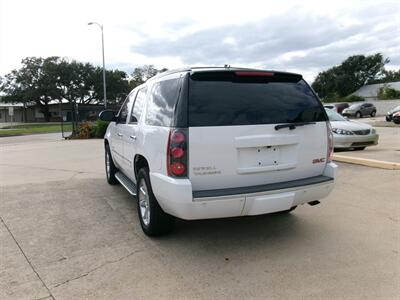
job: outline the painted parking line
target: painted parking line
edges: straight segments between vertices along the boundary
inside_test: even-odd
[[[400,163],[384,161],[362,158],[347,156],[333,154],[333,158],[335,161],[353,164],[362,165],[377,168],[393,170],[400,170]]]

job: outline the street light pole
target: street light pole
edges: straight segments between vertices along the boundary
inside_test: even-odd
[[[94,24],[98,26],[101,30],[102,44],[102,53],[103,71],[103,91],[104,103],[104,107],[107,108],[106,88],[106,72],[105,65],[104,46],[104,40],[103,25],[96,22],[89,22],[88,25],[92,25]]]

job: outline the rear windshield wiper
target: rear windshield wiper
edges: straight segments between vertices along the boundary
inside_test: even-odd
[[[307,125],[316,124],[316,122],[297,122],[299,123],[294,123],[280,124],[275,126],[275,130],[278,130],[284,128],[289,128],[291,130],[295,129],[298,126],[303,126]]]

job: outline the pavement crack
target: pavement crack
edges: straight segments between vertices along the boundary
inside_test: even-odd
[[[2,217],[0,215],[0,220],[16,244],[22,254],[28,263],[32,270],[38,278],[47,291],[48,291],[49,295],[47,298],[49,297],[54,300],[55,299],[50,290],[45,283],[36,270],[27,256],[19,243],[16,239],[14,235],[11,231],[10,229],[4,221]]]
[[[388,219],[396,223],[398,222],[398,220],[392,217],[388,216],[387,215],[387,219]]]
[[[43,300],[54,299],[54,297],[50,296],[47,296],[43,297],[35,299],[36,300]]]
[[[68,181],[73,179],[78,175],[83,174],[86,172],[78,171],[74,171],[75,173],[71,175],[71,177],[67,179]]]
[[[73,278],[69,279],[65,281],[54,285],[53,288],[57,288],[72,281],[74,281],[82,278],[87,276],[92,273],[102,268],[107,265],[117,263],[124,260],[137,253],[142,251],[144,250],[140,249],[132,252],[118,259],[114,260],[107,261],[100,265],[88,271],[87,272]]]

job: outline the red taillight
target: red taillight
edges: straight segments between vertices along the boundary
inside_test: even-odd
[[[176,148],[172,148],[171,152],[171,156],[176,159],[181,158],[184,156],[185,152],[182,148],[178,147],[174,147]]]
[[[187,176],[187,151],[188,147],[187,130],[185,129],[171,129],[170,131],[167,149],[167,172],[169,176],[178,177],[183,177]]]
[[[251,71],[238,71],[234,73],[238,76],[267,76],[269,77],[274,75],[274,73],[273,72],[269,72]]]
[[[170,168],[173,174],[176,175],[181,175],[185,173],[186,172],[186,168],[184,164],[180,162],[175,162],[171,164]]]
[[[185,140],[185,136],[183,132],[179,131],[173,131],[175,132],[171,132],[171,139],[170,139],[172,143],[183,143]]]

